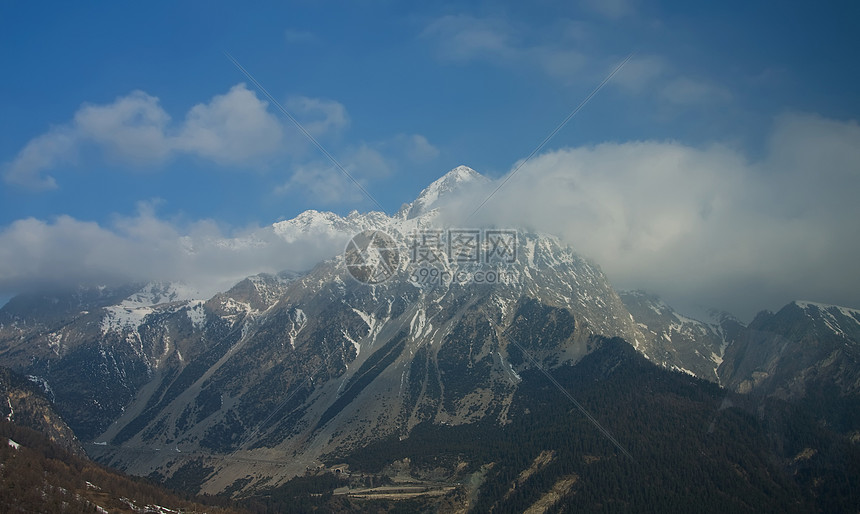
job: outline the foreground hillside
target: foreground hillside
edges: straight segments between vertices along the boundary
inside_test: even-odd
[[[214,503],[204,504],[183,498],[138,478],[131,478],[104,468],[55,444],[37,431],[0,420],[0,512],[55,513],[131,512],[164,513],[187,512],[232,513],[238,510],[218,506]]]

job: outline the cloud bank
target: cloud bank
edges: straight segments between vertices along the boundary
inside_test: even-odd
[[[796,298],[860,307],[860,271],[855,263],[860,252],[860,205],[855,198],[860,186],[860,125],[797,112],[776,118],[763,155],[755,158],[727,145],[696,147],[670,141],[638,141],[552,150],[536,157],[520,169],[470,221],[462,221],[506,176],[492,182],[476,196],[456,197],[445,209],[453,222],[526,228],[555,235],[602,266],[617,287],[649,289],[681,307],[696,305],[722,308],[748,319],[760,308],[775,309]],[[22,219],[0,230],[0,295],[44,285],[156,279],[200,281],[223,288],[249,274],[304,269],[342,250],[345,238],[313,238],[286,243],[265,226],[227,232],[208,220],[183,224],[160,218],[151,207],[143,204],[136,216],[115,219],[108,227],[63,216],[53,220]],[[355,150],[355,162],[375,160],[374,152]],[[308,167],[306,183],[313,183],[322,172]],[[422,139],[403,136],[422,149]]]
[[[26,291],[90,285],[108,285],[155,280],[181,281],[193,286],[207,296],[227,289],[245,277],[262,272],[275,273],[286,270],[304,270],[343,250],[346,238],[319,236],[289,243],[274,233],[270,227],[251,227],[231,232],[222,231],[212,220],[201,220],[186,225],[159,218],[150,204],[141,203],[135,216],[116,218],[109,227],[64,216],[48,222],[31,218],[19,220],[0,230],[0,296]]]
[[[748,318],[759,309],[779,307],[793,299],[808,299],[860,307],[860,271],[855,264],[860,253],[860,206],[855,197],[860,188],[860,126],[854,121],[843,122],[805,114],[788,114],[776,119],[764,156],[754,161],[736,149],[719,145],[697,148],[673,142],[631,142],[562,149],[546,153],[526,164],[474,218],[481,224],[523,225],[559,236],[576,250],[594,259],[620,288],[643,288],[659,293],[678,305],[720,307]],[[458,215],[470,214],[475,204],[466,201]]]

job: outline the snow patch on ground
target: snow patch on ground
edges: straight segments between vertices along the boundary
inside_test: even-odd
[[[199,329],[204,326],[206,318],[206,313],[204,307],[204,301],[200,300],[190,302],[187,313],[189,318],[195,328]]]
[[[27,379],[31,382],[39,386],[42,390],[48,397],[51,402],[55,401],[54,400],[54,394],[52,389],[49,383],[45,378],[33,375],[27,375]]]
[[[717,365],[717,367],[721,365],[723,361],[723,357],[713,352],[712,352],[711,356],[711,360]]]
[[[686,369],[685,368],[674,365],[673,364],[670,368],[676,371],[682,372],[694,377],[697,377],[697,375],[691,371]]]
[[[47,335],[47,338],[49,346],[56,355],[59,355],[62,345],[62,335],[57,332],[52,332]]]
[[[361,347],[361,344],[354,340],[345,329],[342,329],[342,334],[347,341],[351,343],[354,347],[356,351],[356,356],[357,358],[360,353]]]
[[[860,310],[853,309],[835,305],[806,301],[798,301],[794,302],[801,308],[806,309],[811,306],[817,307],[821,311],[837,310],[846,316],[856,319],[860,318]]]
[[[410,333],[413,339],[420,339],[428,327],[425,310],[422,308],[418,308],[410,323]],[[428,328],[432,328],[431,324]]]
[[[177,310],[185,305],[195,301],[199,303],[200,293],[195,289],[182,283],[174,282],[151,282],[138,291],[127,298],[117,305],[105,307],[100,327],[103,335],[112,331],[135,330],[145,322],[146,317],[157,310],[159,306],[171,304],[177,305],[169,307]]]
[[[289,341],[292,348],[295,349],[295,342],[298,335],[306,325],[307,321],[307,317],[302,309],[296,308],[294,316],[293,316],[291,328],[288,334]]]
[[[120,304],[128,308],[143,307],[150,307],[168,303],[181,302],[185,302],[201,298],[201,294],[195,289],[181,282],[150,282],[140,290],[130,296]]]
[[[139,307],[127,307],[122,304],[104,308],[105,313],[101,321],[101,330],[102,334],[115,331],[120,332],[124,330],[134,330],[144,323],[146,317],[154,312],[152,308],[147,306]]]
[[[505,369],[509,375],[509,377],[513,383],[518,383],[522,381],[521,377],[514,369],[511,363],[505,360],[501,353],[497,352],[499,358],[502,365],[503,369]]]

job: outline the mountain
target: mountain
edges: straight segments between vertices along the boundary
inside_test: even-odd
[[[326,471],[312,471],[281,486],[249,493],[249,498],[271,502],[286,497],[299,513],[317,508],[353,512],[382,511],[447,512],[854,512],[860,496],[847,477],[860,473],[860,449],[842,437],[807,421],[806,413],[784,402],[760,401],[726,391],[712,383],[656,366],[620,339],[595,338],[593,351],[575,364],[565,364],[553,369],[554,383],[536,369],[524,370],[510,405],[510,423],[501,425],[487,418],[469,424],[453,425],[421,423],[407,438],[388,436],[357,450],[327,456]],[[577,399],[617,440],[621,448],[614,446],[556,385],[576,393]]]
[[[302,274],[252,277],[205,301],[177,284],[144,284],[115,293],[105,288],[99,293],[105,302],[84,308],[76,304],[64,311],[61,324],[23,325],[13,322],[0,328],[0,357],[10,359],[17,369],[37,377],[56,391],[56,405],[82,439],[94,442],[86,450],[102,460],[135,473],[171,477],[186,463],[177,454],[214,456],[204,490],[219,491],[246,477],[248,464],[236,458],[263,460],[292,455],[288,468],[295,474],[336,448],[353,447],[386,434],[408,435],[414,426],[427,421],[457,425],[488,417],[507,423],[506,408],[519,380],[517,370],[529,366],[520,348],[549,366],[576,361],[588,352],[595,335],[619,336],[634,341],[643,337],[600,269],[549,236],[511,230],[494,235],[509,238],[511,263],[448,259],[440,247],[429,248],[433,266],[415,267],[407,237],[430,226],[432,236],[446,229],[438,224],[439,206],[465,185],[485,182],[476,172],[460,166],[426,188],[412,205],[389,217],[381,213],[336,215],[311,211],[272,227],[285,238],[319,234],[335,238],[372,228],[385,230],[401,240],[401,263],[397,277],[372,287],[352,279],[341,254]],[[478,232],[477,252],[490,252],[489,232]],[[285,471],[280,463],[253,482]],[[40,303],[31,302],[34,318]]]
[[[758,314],[727,350],[719,371],[722,381],[727,387],[743,393],[751,393],[800,402],[808,406],[824,422],[860,440],[860,311],[837,306],[795,300],[775,313],[765,311]]]
[[[564,376],[574,399],[582,393],[600,396],[595,384],[614,392],[590,406],[601,420],[619,419],[652,432],[637,445],[666,447],[659,440],[676,438],[688,406],[702,420],[720,411],[725,388],[781,403],[754,405],[736,414],[727,434],[745,430],[758,435],[738,441],[731,455],[752,452],[759,461],[750,468],[757,479],[742,486],[780,491],[775,497],[813,506],[816,500],[803,496],[813,486],[783,477],[787,464],[769,465],[769,459],[795,459],[796,435],[740,419],[762,407],[788,419],[791,406],[809,418],[831,449],[842,444],[848,428],[832,435],[828,423],[851,428],[854,421],[834,417],[835,404],[822,413],[798,399],[832,397],[851,407],[858,367],[850,348],[856,334],[854,311],[797,302],[788,314],[761,313],[747,328],[725,312],[700,320],[681,315],[658,298],[643,292],[616,293],[600,268],[552,236],[512,227],[465,227],[450,223],[444,207],[460,195],[486,188],[487,179],[465,166],[443,175],[392,216],[379,212],[338,214],[310,211],[271,226],[272,235],[294,243],[328,241],[348,250],[320,262],[308,271],[254,275],[207,299],[182,283],[130,284],[19,296],[0,309],[0,363],[30,377],[51,392],[54,406],[97,461],[191,491],[246,496],[311,487],[317,469],[336,471],[344,460],[355,470],[371,449],[407,447],[431,434],[492,440],[493,433],[523,436],[531,402],[541,402],[552,395],[536,385],[549,377]],[[546,423],[557,435],[589,442],[589,456],[601,445],[601,459],[609,458],[600,429],[581,421],[561,423],[546,409],[530,423]],[[661,389],[649,408],[666,409],[666,425],[654,426],[649,414],[624,399],[635,386],[627,376],[642,376],[642,391]],[[445,477],[444,489],[466,478],[440,448],[444,471],[422,472]],[[807,356],[803,370],[810,370],[802,394],[792,379],[795,350]],[[467,468],[477,473],[495,461],[471,456]],[[474,491],[476,505],[493,506],[496,495]],[[408,474],[400,460],[417,458],[412,452],[385,463]],[[529,452],[548,441],[549,432],[537,431]],[[393,476],[365,470],[367,480],[393,480]],[[499,489],[509,475],[487,469]],[[518,465],[541,456],[509,455]],[[779,341],[758,337],[766,331],[782,334]],[[765,447],[770,437],[781,440],[779,448]],[[326,486],[343,482],[323,473]],[[310,472],[309,483],[289,481]],[[831,476],[817,468],[809,477]],[[624,423],[612,429],[629,435]],[[553,493],[567,499],[570,488]],[[559,447],[555,455],[573,455]]]
[[[467,166],[458,166],[432,183],[419,194],[415,201],[401,209],[398,215],[411,219],[426,215],[434,209],[442,206],[445,199],[455,194],[462,193],[464,189],[489,183],[488,179]]]
[[[0,417],[7,422],[31,429],[44,434],[50,442],[59,446],[72,454],[83,457],[85,453],[78,439],[59,414],[55,412],[49,397],[50,391],[42,391],[36,383],[6,368],[0,367],[0,394],[3,398],[0,402]]]
[[[81,288],[75,291],[15,297],[0,312],[0,358],[4,365],[29,376],[51,391],[57,409],[82,440],[89,440],[109,426],[138,392],[167,361],[181,355],[180,351],[196,352],[174,341],[193,329],[200,302],[189,299],[194,293],[180,284],[151,283],[112,287]]]
[[[638,331],[600,269],[546,237],[521,234],[522,262],[493,268],[504,281],[483,284],[417,283],[397,278],[372,286],[352,280],[339,256],[286,285],[277,302],[264,310],[246,309],[241,316],[216,309],[243,303],[230,293],[207,302],[205,334],[229,321],[228,345],[187,363],[182,369],[155,380],[98,440],[108,444],[87,449],[104,461],[137,474],[173,475],[181,470],[176,454],[203,456],[207,471],[202,490],[220,491],[243,479],[250,487],[271,476],[301,473],[324,455],[345,448],[354,448],[389,434],[406,438],[414,427],[425,422],[456,426],[487,418],[503,424],[509,422],[507,408],[520,380],[518,371],[528,366],[520,346],[548,367],[575,361],[590,351],[593,338],[599,333],[636,339]],[[442,270],[453,276],[471,267],[448,262]],[[254,461],[257,475],[248,480],[248,461]]]
[[[744,325],[728,313],[715,311],[711,311],[706,321],[697,320],[680,314],[656,296],[642,291],[625,291],[619,293],[624,304],[635,320],[645,337],[643,341],[636,344],[636,348],[647,358],[664,367],[684,372],[711,381],[719,382],[718,368],[722,362],[725,350],[744,328]]]

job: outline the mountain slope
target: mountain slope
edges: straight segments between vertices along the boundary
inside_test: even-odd
[[[330,469],[345,469],[350,488],[332,489],[330,503],[343,508],[345,500],[353,511],[399,506],[402,510],[450,512],[812,512],[854,511],[860,496],[845,480],[845,473],[855,477],[860,469],[860,451],[838,435],[810,424],[804,433],[794,423],[805,415],[784,402],[758,403],[682,373],[668,371],[648,362],[624,341],[595,338],[593,351],[574,365],[562,365],[551,372],[558,384],[571,393],[619,442],[632,456],[626,457],[538,370],[521,370],[522,380],[510,404],[511,422],[501,426],[487,419],[466,425],[421,424],[407,437],[388,437],[355,451],[328,455],[326,461]],[[392,502],[385,491],[416,491]],[[271,493],[263,489],[254,494],[264,496]]]
[[[75,435],[65,422],[54,410],[46,393],[40,390],[38,385],[6,368],[0,367],[0,416],[7,422],[16,424],[42,433],[53,443],[78,456],[84,456],[83,448]]]
[[[702,321],[679,314],[671,307],[657,297],[641,291],[626,291],[618,294],[644,334],[644,341],[635,347],[649,359],[667,368],[682,371],[707,380],[719,382],[718,368],[722,361],[725,350],[745,327],[728,313],[713,312],[710,321]]]
[[[81,456],[68,452],[36,431],[0,420],[0,509],[4,512],[53,512],[76,513],[107,512],[156,513],[191,512],[240,512],[236,509],[220,507],[212,503],[206,505],[178,497],[172,493],[138,479],[133,479],[103,468]]]
[[[352,448],[390,433],[405,436],[421,422],[456,425],[490,419],[503,424],[509,422],[507,408],[520,380],[518,370],[528,367],[519,347],[549,367],[576,361],[589,352],[595,335],[621,336],[636,342],[644,337],[599,268],[571,251],[553,237],[519,231],[505,233],[515,245],[516,259],[487,262],[463,261],[445,256],[418,267],[410,255],[409,234],[428,228],[442,233],[438,207],[463,184],[478,184],[485,180],[472,170],[459,167],[427,188],[412,205],[394,216],[350,214],[346,219],[314,211],[274,227],[293,238],[306,233],[336,235],[373,226],[402,239],[403,260],[394,278],[373,286],[357,282],[349,274],[341,255],[298,277],[248,280],[206,302],[173,303],[163,316],[146,315],[136,330],[143,341],[155,334],[161,356],[148,369],[147,381],[88,450],[103,461],[138,474],[171,477],[200,456],[205,459],[204,491],[222,491],[241,481],[248,484],[301,472],[324,454],[339,448]],[[248,479],[249,462],[255,462],[256,473]],[[490,240],[482,239],[480,251],[488,251]]]
[[[195,380],[184,384],[176,395],[165,394],[135,418],[124,417],[103,438],[113,445],[90,449],[107,462],[142,475],[157,472],[167,477],[177,471],[176,449],[188,455],[211,454],[212,473],[205,485],[206,490],[219,491],[247,475],[247,464],[234,459],[271,460],[290,454],[291,462],[276,466],[280,473],[299,473],[325,453],[362,444],[386,434],[407,435],[417,424],[428,422],[456,425],[488,418],[504,424],[508,420],[507,407],[519,381],[517,370],[525,365],[523,357],[509,348],[512,339],[548,366],[577,360],[589,352],[591,338],[598,333],[635,338],[638,334],[627,312],[599,269],[545,237],[522,234],[523,261],[497,271],[506,281],[492,284],[418,283],[396,278],[373,287],[350,278],[341,258],[327,262],[286,286],[278,302],[237,333],[226,354],[201,364]],[[469,267],[448,263],[454,273]],[[174,448],[169,454],[153,448]],[[159,386],[167,392],[175,386]]]
[[[823,421],[842,431],[860,436],[860,311],[835,306],[796,301],[789,304],[776,313],[761,312],[728,350],[719,371],[725,385],[738,391],[772,396],[805,404]]]

